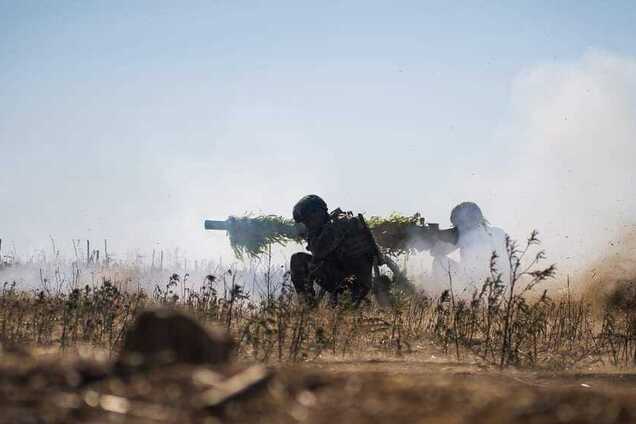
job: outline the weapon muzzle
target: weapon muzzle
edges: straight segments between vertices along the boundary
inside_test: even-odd
[[[228,226],[227,221],[209,220],[205,220],[204,222],[204,226],[205,230],[227,230]]]

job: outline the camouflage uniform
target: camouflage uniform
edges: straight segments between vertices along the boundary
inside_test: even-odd
[[[318,196],[310,195],[300,200],[294,209],[294,219],[308,228],[305,237],[308,243],[307,250],[312,253],[297,253],[292,255],[290,264],[291,278],[297,293],[311,301],[315,296],[314,283],[331,294],[333,302],[337,302],[338,295],[347,288],[351,289],[352,300],[357,304],[367,296],[372,284],[372,270],[375,247],[369,239],[369,234],[358,217],[354,217],[350,211],[346,213],[338,209],[328,214],[326,204]]]

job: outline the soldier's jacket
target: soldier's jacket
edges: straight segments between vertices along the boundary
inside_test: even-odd
[[[350,212],[343,212],[339,208],[330,213],[328,222],[315,234],[311,233],[307,234],[308,247],[307,248],[312,254],[316,262],[323,260],[332,255],[336,258],[342,261],[352,258],[357,258],[367,256],[371,259],[374,251],[374,247],[370,239],[367,231],[361,221]]]

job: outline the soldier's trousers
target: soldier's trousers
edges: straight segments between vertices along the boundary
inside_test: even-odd
[[[317,263],[313,261],[312,254],[300,252],[292,255],[290,267],[291,279],[297,293],[302,296],[310,298],[315,297],[314,283],[318,284],[321,288],[330,293],[334,302],[336,302],[338,295],[350,286],[352,299],[356,304],[366,297],[371,287],[372,275],[372,261],[366,257],[360,257],[350,258],[341,262],[333,258],[328,258]]]

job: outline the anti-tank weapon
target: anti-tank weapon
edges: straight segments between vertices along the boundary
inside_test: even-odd
[[[440,229],[438,223],[424,223],[412,226],[408,229],[412,234],[414,246],[417,250],[430,250],[436,242],[440,241],[456,245],[458,241],[459,233],[456,227],[445,229]]]
[[[273,215],[265,215],[261,216],[251,216],[237,217],[231,216],[226,220],[204,220],[204,228],[207,230],[219,230],[226,231],[230,240],[230,244],[236,256],[241,258],[245,255],[252,257],[258,256],[268,252],[268,248],[273,244],[284,245],[291,241],[301,242],[305,231],[304,225],[295,223],[293,220]]]
[[[227,232],[232,248],[239,259],[245,255],[252,257],[267,253],[270,245],[275,244],[284,245],[291,241],[302,242],[306,230],[303,224],[296,224],[293,220],[274,215],[231,217],[223,221],[206,220],[203,227],[207,230],[222,230]],[[381,252],[390,255],[397,255],[409,252],[430,250],[438,240],[453,244],[457,244],[458,234],[457,228],[441,229],[437,223],[426,223],[420,215],[407,216],[392,214],[388,218],[372,217],[365,223],[368,227]]]
[[[411,216],[405,216],[397,214],[392,214],[387,218],[375,217],[371,217],[368,223],[377,243],[387,254],[397,255],[414,251],[425,251],[429,250],[439,241],[457,245],[458,237],[458,231],[455,227],[447,229],[440,229],[438,223],[426,223],[424,219],[418,214]]]

